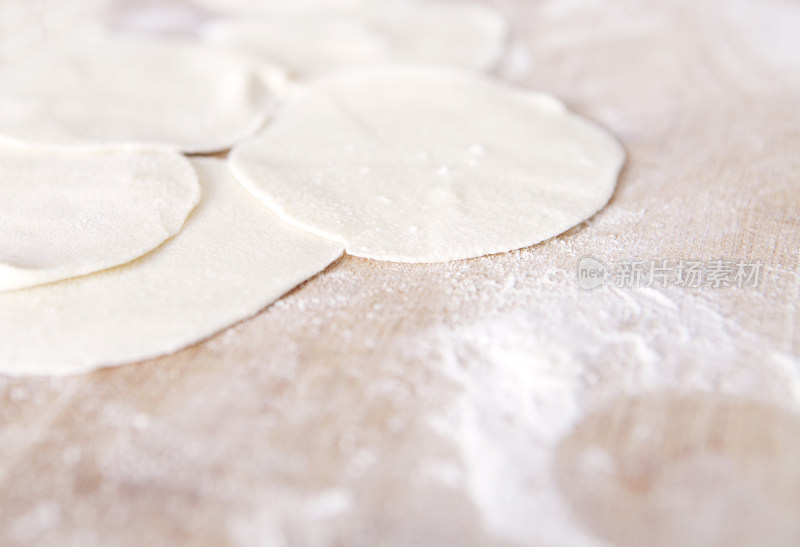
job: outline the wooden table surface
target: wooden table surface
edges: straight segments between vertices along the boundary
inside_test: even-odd
[[[593,219],[548,242],[512,253],[438,265],[402,265],[345,257],[255,317],[177,354],[138,364],[65,379],[0,377],[0,545],[280,545],[785,546],[800,546],[800,346],[798,302],[800,287],[800,4],[795,0],[663,1],[497,0],[514,23],[514,43],[496,74],[512,82],[554,93],[573,109],[611,129],[630,154],[612,202]],[[651,262],[675,271],[680,260],[704,265],[702,287],[647,282]],[[718,261],[760,265],[758,287],[714,287]],[[592,257],[616,273],[604,287],[582,290],[576,272],[583,257]],[[634,260],[643,279],[624,276]]]

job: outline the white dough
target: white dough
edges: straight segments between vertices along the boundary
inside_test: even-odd
[[[347,67],[395,62],[442,64],[482,70],[490,68],[498,60],[505,45],[508,24],[496,11],[478,4],[446,2],[408,2],[386,1],[367,3],[357,9],[341,10],[272,13],[267,17],[227,18],[207,27],[206,36],[213,41],[237,47],[288,68],[294,74],[305,77]]]
[[[0,0],[0,63],[23,61],[31,56],[31,52],[50,43],[71,39],[81,36],[104,34],[105,0]]]
[[[283,85],[283,75],[281,71],[246,56],[201,45],[178,42],[154,42],[123,40],[72,43],[52,48],[21,62],[0,69],[0,143],[45,148],[63,148],[93,150],[128,148],[137,149],[170,148],[189,153],[213,152],[228,148],[236,141],[253,133],[262,125]]]
[[[270,14],[284,12],[306,12],[318,10],[351,8],[362,4],[387,1],[385,0],[193,0],[198,4],[213,11],[225,14],[234,13],[246,15]]]
[[[0,291],[23,288],[98,271],[131,261],[154,249],[180,230],[185,220],[200,199],[200,189],[195,172],[188,161],[178,153],[121,153],[100,155],[29,152],[0,148]]]
[[[80,373],[100,367],[132,362],[176,351],[254,314],[309,277],[315,275],[342,254],[342,246],[287,225],[255,199],[234,180],[221,160],[195,160],[204,196],[179,235],[151,253],[131,263],[96,274],[39,287],[0,294],[0,373],[15,375],[51,374],[62,375]]]
[[[289,101],[263,133],[234,147],[229,159],[233,170],[248,188],[289,222],[344,243],[350,255],[399,262],[435,262],[480,256],[529,246],[564,232],[601,210],[612,194],[625,154],[620,144],[607,132],[568,111],[562,103],[548,95],[524,90],[455,69],[409,67],[360,69],[323,78]]]

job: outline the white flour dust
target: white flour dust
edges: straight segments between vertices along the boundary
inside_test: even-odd
[[[788,353],[773,350],[763,353],[764,341],[714,309],[714,304],[706,301],[707,296],[678,288],[665,294],[654,289],[626,290],[618,289],[590,292],[554,285],[536,288],[537,298],[522,295],[527,289],[512,289],[507,298],[537,303],[531,308],[501,313],[496,317],[429,334],[428,343],[439,351],[437,370],[461,388],[461,394],[442,413],[431,416],[431,427],[458,445],[461,456],[460,477],[489,529],[501,537],[522,543],[534,537],[545,544],[597,545],[596,541],[583,534],[562,505],[549,471],[552,446],[587,411],[619,396],[654,391],[690,392],[695,391],[721,392],[777,402],[800,411],[800,363]]]

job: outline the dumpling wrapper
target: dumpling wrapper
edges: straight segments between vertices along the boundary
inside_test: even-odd
[[[0,148],[0,291],[14,290],[95,272],[131,261],[149,252],[179,232],[187,217],[200,200],[200,188],[195,171],[184,157],[176,153],[118,153],[98,155],[89,154],[41,153]]]
[[[67,42],[55,47],[49,47],[25,60],[0,68],[0,144],[42,149],[62,149],[90,151],[128,149],[139,150],[170,149],[188,153],[208,153],[230,148],[235,142],[256,132],[263,124],[284,88],[285,78],[283,71],[242,54],[188,42],[161,42],[125,39]]]
[[[330,71],[349,67],[390,63],[415,63],[440,64],[486,71],[497,62],[506,44],[508,25],[504,18],[496,11],[480,4],[443,2],[387,2],[369,2],[352,9],[277,12],[261,17],[223,19],[206,27],[204,34],[210,41],[232,46],[285,67],[293,74],[306,78]]]
[[[228,157],[232,170],[246,186],[288,222],[343,243],[351,255],[396,262],[438,262],[503,252],[533,245],[567,230],[597,213],[611,197],[625,156],[622,146],[606,131],[572,113],[557,99],[454,69],[413,67],[389,67],[355,70],[322,78],[297,94],[261,134],[236,146]]]
[[[30,57],[32,51],[45,46],[49,43],[93,35],[105,34],[104,23],[106,8],[106,0],[0,0],[0,63],[23,61]]]
[[[284,12],[307,12],[319,10],[338,9],[350,8],[376,1],[375,0],[256,0],[193,0],[196,4],[213,11],[224,14],[234,13],[244,15],[260,15]],[[382,2],[387,0],[376,0]]]
[[[342,254],[342,246],[287,225],[237,183],[222,160],[200,159],[195,161],[204,196],[179,235],[149,254],[129,264],[84,277],[20,291],[0,293],[0,375],[69,375],[155,357],[184,348],[260,311],[289,290],[324,269]]]

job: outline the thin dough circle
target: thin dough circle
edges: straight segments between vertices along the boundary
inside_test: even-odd
[[[320,10],[331,10],[351,8],[371,2],[376,0],[255,0],[195,0],[196,3],[208,9],[224,13],[233,13],[250,16],[288,12],[308,12]],[[387,0],[379,0],[382,2]]]
[[[19,0],[0,0],[0,63],[23,61],[30,57],[31,53],[49,43],[104,33],[105,0],[47,0],[41,1]]]
[[[612,194],[625,156],[621,145],[606,131],[568,111],[562,103],[547,95],[524,90],[455,69],[410,67],[363,69],[322,78],[290,100],[263,133],[234,147],[229,159],[232,169],[249,189],[290,223],[344,243],[348,254],[396,262],[437,262],[503,252],[529,246],[557,235],[589,218],[604,206]]]
[[[38,153],[0,148],[0,291],[14,290],[95,272],[131,261],[154,249],[179,232],[187,217],[200,200],[200,189],[195,172],[184,157],[176,153],[120,153],[96,155],[91,154]]]
[[[112,149],[171,149],[189,153],[206,153],[227,149],[240,139],[249,136],[262,126],[285,82],[282,71],[249,57],[222,49],[181,42],[156,42],[115,39],[63,44],[0,70],[0,143],[25,147],[92,151]]]
[[[505,46],[508,29],[506,20],[496,11],[480,4],[436,2],[372,2],[353,9],[298,12],[288,11],[272,13],[264,17],[223,19],[206,27],[206,36],[211,41],[232,46],[284,67],[299,77],[308,77],[343,68],[390,63],[415,63],[440,64],[487,71],[498,61]]]
[[[59,375],[77,374],[101,367],[128,363],[177,351],[256,313],[300,283],[319,272],[342,254],[342,246],[287,225],[244,190],[233,178],[222,160],[206,159],[193,161],[201,182],[203,198],[178,235],[153,252],[133,262],[104,272],[35,288],[0,294],[0,373],[18,376],[42,374]]]

